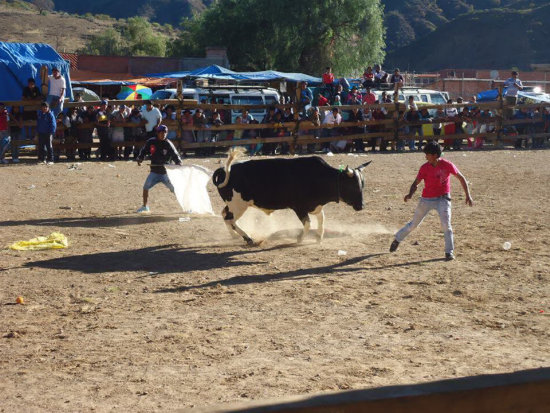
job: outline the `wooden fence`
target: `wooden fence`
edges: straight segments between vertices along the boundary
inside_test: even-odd
[[[474,106],[482,110],[490,110],[495,116],[470,118],[450,117],[435,118],[427,121],[411,122],[404,121],[405,105],[401,102],[366,105],[350,105],[338,106],[340,112],[348,111],[358,107],[362,110],[384,108],[386,112],[386,119],[355,122],[345,121],[338,125],[323,124],[315,123],[310,120],[298,119],[298,114],[304,111],[303,107],[295,104],[279,105],[244,105],[200,104],[193,100],[177,99],[155,100],[158,105],[172,104],[176,109],[176,120],[164,120],[163,124],[177,131],[177,139],[173,140],[182,150],[195,150],[199,148],[225,147],[263,143],[276,144],[286,142],[292,154],[301,145],[321,143],[343,140],[363,140],[380,139],[393,144],[402,140],[417,140],[438,139],[461,140],[469,138],[483,138],[485,142],[500,146],[521,139],[544,139],[550,136],[550,132],[544,132],[542,115],[549,104],[525,104],[513,106],[506,105],[501,98],[498,102],[468,104],[422,105],[420,109],[438,109],[445,110],[453,107],[459,110],[465,106]],[[236,124],[225,124],[221,126],[187,126],[182,123],[181,112],[185,109],[196,109],[225,111],[266,108],[275,107],[282,110],[288,107],[292,108],[296,121],[284,123]],[[268,136],[263,132],[261,137],[235,140],[229,139],[201,142],[187,142],[182,139],[183,131],[207,132],[211,135],[246,130],[262,131],[274,129],[285,130],[285,136]],[[445,135],[432,135],[430,127],[423,136],[407,134],[406,127],[440,124],[464,124],[477,125],[468,133],[456,133]],[[502,115],[513,108],[538,109],[538,116],[532,119],[507,119]],[[61,140],[54,140],[54,146],[60,150],[69,150],[100,147],[96,138],[92,143],[65,143]],[[40,101],[16,101],[5,102],[6,106],[21,106],[26,111],[39,110]],[[530,126],[530,133],[512,136],[504,134],[505,129],[511,125],[519,125]],[[66,108],[79,107],[92,105],[97,106],[100,102],[73,102],[64,104]],[[126,122],[118,122],[110,121],[110,127],[134,128],[140,124]],[[112,145],[117,147],[142,146],[144,141],[124,141]],[[109,101],[109,105],[142,105],[144,101],[115,101]],[[78,128],[106,127],[106,122],[80,124]],[[13,144],[28,145],[30,140],[16,140]],[[23,121],[22,126],[35,126],[35,121]],[[354,133],[349,132],[362,127],[366,132]],[[66,129],[58,119],[58,129]],[[333,106],[324,106],[322,110],[331,110]],[[480,132],[482,125],[486,125],[484,132]],[[378,130],[370,133],[373,127]],[[540,130],[536,131],[537,125]]]

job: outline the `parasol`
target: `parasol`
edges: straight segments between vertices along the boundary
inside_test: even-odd
[[[149,88],[141,85],[135,84],[137,85],[130,85],[122,86],[120,91],[117,95],[117,100],[134,100],[138,99],[138,94],[140,94],[142,99],[149,99],[152,94],[152,90]]]

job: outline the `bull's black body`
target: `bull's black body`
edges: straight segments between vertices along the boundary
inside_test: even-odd
[[[246,162],[229,164],[229,178],[225,185],[226,169],[218,168],[213,175],[213,182],[218,188],[218,192],[227,205],[222,213],[229,227],[237,232],[248,242],[253,242],[235,223],[249,206],[254,206],[269,213],[281,209],[293,209],[306,228],[299,238],[299,242],[309,228],[309,214],[317,214],[320,223],[319,238],[322,239],[322,208],[326,203],[342,201],[350,205],[356,210],[361,210],[363,206],[362,188],[363,180],[360,171],[347,168],[341,171],[330,166],[321,157],[306,157],[302,158],[250,160]]]

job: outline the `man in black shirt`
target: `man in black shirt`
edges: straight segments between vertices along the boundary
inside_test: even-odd
[[[42,100],[42,95],[40,89],[36,85],[34,78],[29,78],[27,86],[23,88],[22,96],[22,100],[27,101],[36,101],[37,103]],[[37,110],[30,107],[21,107],[22,111],[22,121],[37,121]],[[33,127],[26,125],[23,128],[23,137],[26,139],[32,139],[34,136]]]
[[[172,192],[174,192],[174,188],[167,175],[166,169],[163,165],[167,164],[172,160],[178,165],[182,164],[181,159],[172,142],[166,139],[168,128],[164,125],[159,125],[156,129],[156,137],[148,139],[145,145],[141,150],[137,158],[138,167],[140,166],[146,155],[150,155],[151,163],[150,172],[143,186],[143,206],[137,210],[138,213],[149,213],[150,210],[147,204],[149,190],[158,183],[162,183]]]

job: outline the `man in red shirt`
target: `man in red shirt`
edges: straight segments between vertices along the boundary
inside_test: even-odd
[[[322,82],[328,96],[332,99],[332,98],[334,94],[334,83],[335,79],[331,67],[326,67],[326,71],[325,72],[322,76]]]
[[[395,238],[390,247],[390,252],[394,252],[409,233],[419,225],[427,214],[433,209],[437,210],[441,223],[445,238],[445,259],[449,261],[454,259],[454,242],[451,219],[450,175],[455,175],[460,182],[465,192],[467,205],[473,206],[473,202],[466,179],[460,172],[452,162],[440,158],[441,152],[441,146],[436,142],[432,141],[425,146],[424,151],[426,158],[428,162],[422,165],[416,178],[410,188],[409,192],[404,198],[405,203],[411,199],[416,190],[419,183],[423,180],[425,184],[422,195],[412,220],[395,234]]]

